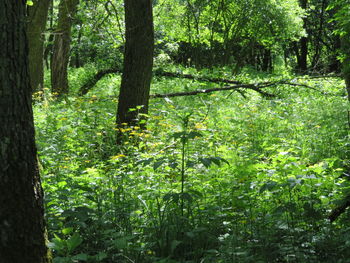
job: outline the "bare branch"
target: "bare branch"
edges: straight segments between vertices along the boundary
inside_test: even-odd
[[[276,96],[275,95],[264,91],[261,89],[274,85],[274,83],[261,83],[259,84],[242,84],[231,86],[227,86],[219,88],[204,89],[191,91],[189,92],[182,92],[163,94],[154,94],[149,96],[152,98],[162,98],[171,97],[186,96],[190,96],[200,94],[206,94],[218,91],[233,90],[241,91],[239,90],[242,89],[250,89],[255,91],[261,94],[262,96],[271,98]]]

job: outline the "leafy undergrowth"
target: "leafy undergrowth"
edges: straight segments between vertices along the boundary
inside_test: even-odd
[[[48,95],[34,105],[37,141],[43,181],[50,245],[54,252],[54,262],[202,262],[347,262],[350,255],[350,236],[349,213],[345,213],[333,224],[327,218],[330,212],[347,194],[350,185],[345,175],[349,166],[348,107],[341,80],[337,79],[298,79],[299,82],[311,85],[328,95],[303,87],[278,86],[269,91],[279,96],[273,99],[266,99],[253,92],[247,92],[243,98],[240,93],[227,91],[194,96],[151,100],[147,131],[135,126],[120,129],[125,137],[122,145],[116,145],[115,113],[116,109],[116,91],[120,78],[111,76],[100,82],[86,97],[71,97],[56,103]],[[198,89],[215,85],[189,80],[158,78],[153,81],[152,93],[162,93]],[[260,81],[247,74],[239,77],[249,82]],[[270,78],[261,75],[260,80]]]

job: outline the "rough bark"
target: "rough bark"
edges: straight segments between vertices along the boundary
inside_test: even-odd
[[[61,0],[59,5],[59,9],[57,29],[55,30],[54,37],[53,52],[51,64],[51,78],[52,92],[57,95],[60,96],[68,93],[69,89],[68,82],[68,77],[67,70],[68,66],[70,49],[71,37],[71,31],[72,21],[76,13],[79,0]]]
[[[44,39],[43,32],[45,31],[48,14],[49,7],[51,0],[33,0],[33,6],[28,7],[28,17],[29,21],[27,29],[28,44],[29,50],[29,67],[30,79],[31,85],[33,92],[38,91],[43,89],[44,77],[43,52],[44,54]]]
[[[49,263],[48,252],[45,243],[45,230],[43,204],[43,195],[39,177],[34,136],[33,114],[31,104],[31,94],[28,67],[28,54],[26,32],[26,19],[25,15],[26,5],[26,0],[1,0],[0,5],[0,22],[1,31],[0,45],[1,49],[0,58],[0,179],[0,263]]]
[[[148,105],[153,62],[154,40],[154,33],[153,22],[152,5],[150,0],[124,0],[126,31],[126,39],[123,70],[117,113],[117,124],[125,123],[132,124],[137,122],[138,113],[148,113]],[[129,111],[129,109],[138,107],[136,106],[143,106],[139,111]]]

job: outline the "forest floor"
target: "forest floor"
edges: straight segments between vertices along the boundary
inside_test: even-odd
[[[188,96],[151,99],[146,131],[137,126],[121,128],[125,138],[121,145],[116,144],[115,116],[120,75],[110,75],[100,80],[92,90],[84,96],[74,95],[94,71],[93,66],[70,71],[72,95],[61,101],[54,101],[51,95],[45,93],[43,100],[36,102],[34,108],[37,142],[44,190],[50,245],[54,252],[54,263],[73,262],[202,262],[267,262],[338,262],[350,262],[350,235],[349,212],[344,213],[332,224],[328,218],[333,208],[340,204],[349,193],[350,183],[347,179],[350,159],[348,105],[343,82],[340,78],[317,78],[267,75],[246,70],[238,76],[233,77],[228,70],[202,70],[170,68],[173,72],[236,80],[246,83],[257,83],[287,79],[306,86],[277,85],[264,90],[276,96],[267,98],[252,90],[224,91]],[[155,77],[152,84],[151,94],[160,94],[222,87],[222,84],[190,79]]]

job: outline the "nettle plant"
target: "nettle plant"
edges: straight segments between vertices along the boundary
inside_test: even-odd
[[[152,156],[138,161],[141,166],[151,168],[158,178],[156,189],[156,198],[153,204],[148,205],[149,208],[153,205],[154,209],[149,209],[150,216],[154,221],[147,222],[154,231],[150,231],[146,242],[152,247],[148,248],[155,253],[155,257],[169,257],[183,260],[190,251],[197,251],[197,257],[201,257],[205,249],[211,247],[208,241],[210,239],[209,234],[203,223],[196,219],[200,217],[203,200],[203,189],[200,185],[198,178],[207,168],[214,164],[219,166],[225,163],[229,165],[228,161],[218,156],[208,156],[207,143],[203,142],[204,132],[198,129],[200,122],[194,122],[193,112],[187,111],[177,116],[180,122],[179,129],[168,135],[168,139],[169,144]],[[214,244],[215,238],[211,238]]]
[[[191,191],[190,186],[186,185],[188,176],[190,176],[191,171],[200,170],[203,166],[207,168],[214,164],[219,166],[223,163],[229,164],[229,162],[223,158],[218,156],[207,156],[201,153],[202,149],[198,149],[199,142],[196,146],[195,140],[196,141],[204,136],[202,132],[194,127],[196,126],[191,127],[191,120],[192,112],[186,112],[182,115],[178,116],[181,122],[181,130],[173,132],[169,136],[170,142],[172,139],[172,143],[149,158],[141,160],[140,163],[144,165],[152,165],[154,171],[159,171],[160,168],[163,168],[162,172],[168,173],[167,178],[171,179],[174,183],[180,183],[180,189],[175,193],[167,193],[164,197],[169,199],[174,198],[182,201],[181,210],[184,210],[183,201],[186,199],[191,199],[189,192]],[[179,178],[178,182],[175,178]]]

